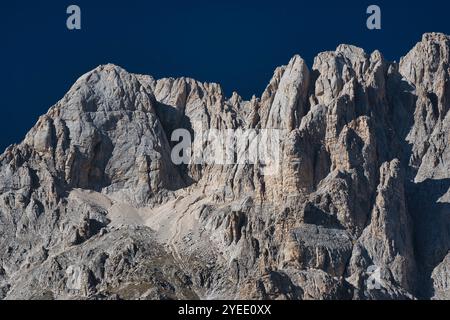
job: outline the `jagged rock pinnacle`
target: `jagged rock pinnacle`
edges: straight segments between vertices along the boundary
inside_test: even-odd
[[[336,50],[319,53],[310,69],[299,55],[294,56],[287,65],[276,69],[262,96],[246,101],[236,92],[228,99],[219,84],[205,83],[189,78],[154,78],[150,76],[133,74],[113,64],[102,65],[80,77],[65,96],[42,116],[20,144],[9,147],[0,158],[0,299],[103,299],[110,298],[133,299],[215,299],[449,299],[450,171],[450,38],[443,34],[429,33],[398,63],[386,61],[379,50],[367,55],[362,48],[341,44]],[[184,129],[198,138],[210,130],[279,130],[282,134],[278,143],[280,164],[277,174],[263,175],[257,163],[237,163],[227,164],[193,163],[177,166],[171,161],[171,135],[175,129]],[[202,148],[212,147],[207,139]]]

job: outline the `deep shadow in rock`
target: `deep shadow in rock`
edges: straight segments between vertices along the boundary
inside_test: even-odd
[[[450,179],[436,180],[429,179],[420,183],[409,183],[407,190],[408,209],[413,218],[414,224],[414,247],[415,251],[419,277],[417,297],[422,298],[429,298],[433,296],[433,283],[431,277],[434,268],[444,259],[450,248],[450,203],[440,202],[440,198],[448,192],[450,187]]]
[[[183,110],[169,105],[158,102],[156,105],[156,112],[159,119],[162,124],[165,133],[169,143],[171,150],[179,141],[172,141],[171,138],[173,132],[178,129],[184,129],[189,131],[191,137],[191,141],[194,141],[194,131],[190,119],[185,115]],[[176,166],[182,179],[184,184],[180,187],[184,188],[189,186],[196,182],[189,174],[187,164],[182,164],[177,166]]]

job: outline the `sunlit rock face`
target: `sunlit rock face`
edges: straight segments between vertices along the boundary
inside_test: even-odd
[[[352,45],[341,45],[333,52],[320,53],[309,68],[300,56],[294,56],[287,65],[277,68],[262,96],[246,101],[235,93],[228,99],[218,84],[201,82],[187,78],[154,79],[150,76],[132,74],[115,65],[103,65],[82,76],[64,97],[42,116],[20,144],[9,147],[0,158],[0,299],[415,299],[448,299],[450,295],[449,247],[450,241],[450,36],[429,33],[398,63],[386,61],[378,50],[370,54]],[[207,138],[211,131],[277,132],[278,169],[267,175],[260,162],[202,163],[197,161],[175,166],[171,154],[177,142],[170,139],[176,129],[183,129],[195,137]],[[205,139],[200,150],[213,147],[212,139]],[[238,146],[242,152],[251,152],[251,143]]]

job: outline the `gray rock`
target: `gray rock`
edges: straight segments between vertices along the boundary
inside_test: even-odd
[[[450,38],[445,34],[427,34],[398,64],[386,61],[378,50],[369,55],[355,46],[341,45],[333,52],[319,53],[310,71],[301,57],[295,55],[287,65],[277,68],[262,96],[246,101],[235,93],[228,99],[218,84],[201,82],[188,78],[155,79],[150,76],[132,74],[114,65],[101,66],[81,77],[63,98],[42,116],[20,144],[10,146],[0,158],[0,299],[275,299],[448,299],[450,234],[449,69]],[[174,144],[169,140],[173,131],[182,127],[198,137],[210,129],[280,129],[280,171],[274,175],[263,175],[259,163],[173,165],[170,156]],[[202,148],[209,148],[213,142],[207,140]]]

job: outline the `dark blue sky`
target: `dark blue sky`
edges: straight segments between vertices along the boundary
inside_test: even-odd
[[[39,1],[0,1],[0,51],[1,61],[0,84],[1,91],[0,114],[0,152],[10,144],[20,142],[39,116],[61,98],[79,76],[101,64],[111,62],[119,65],[131,72],[150,74],[157,78],[169,76],[189,76],[200,80],[220,83],[228,95],[235,90],[245,98],[261,94],[268,82],[275,67],[287,63],[293,54],[298,53],[310,63],[318,52],[335,49],[340,42],[361,46],[369,52],[379,48],[389,60],[397,60],[419,41],[423,33],[433,31],[450,33],[449,13],[450,4],[443,0],[430,0],[417,2],[403,0],[395,1],[345,1],[229,0],[176,0],[141,1],[135,0],[119,1],[43,0]],[[80,5],[82,12],[82,31],[69,31],[66,27],[66,7],[71,4]],[[371,31],[366,28],[366,8],[371,4],[378,4],[382,10],[382,31]]]

